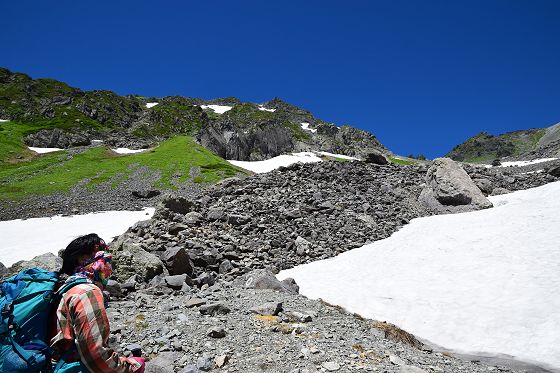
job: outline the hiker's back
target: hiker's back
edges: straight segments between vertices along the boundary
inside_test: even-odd
[[[60,299],[54,294],[58,283],[58,274],[37,268],[32,268],[23,271],[3,281],[0,285],[0,307],[1,311],[0,322],[0,372],[40,372],[50,367],[51,349],[49,345],[48,316],[53,307]],[[71,287],[87,280],[77,279],[75,283],[66,284],[60,289],[62,293]]]

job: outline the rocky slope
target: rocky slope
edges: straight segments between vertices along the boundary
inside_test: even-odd
[[[177,134],[196,135],[201,144],[225,158],[241,160],[257,160],[269,158],[287,152],[313,149],[341,153],[353,156],[364,156],[371,148],[389,153],[373,135],[361,130],[345,126],[341,128],[316,118],[309,112],[286,103],[279,99],[274,99],[261,105],[241,102],[235,98],[208,100],[175,96],[160,98],[145,98],[137,96],[120,96],[110,91],[83,91],[52,79],[33,79],[23,73],[14,73],[0,67],[0,119],[9,119],[27,125],[33,125],[25,139],[26,144],[33,146],[66,148],[87,145],[93,140],[103,140],[107,145],[139,148],[146,147]],[[203,105],[217,105],[228,106],[232,109],[221,114]],[[147,102],[158,104],[148,108]]]
[[[213,370],[233,372],[313,372],[322,371],[449,372],[518,371],[511,369],[455,359],[448,354],[435,352],[413,336],[391,325],[350,314],[341,309],[297,295],[297,284],[289,280],[278,282],[270,272],[315,260],[324,259],[371,241],[387,237],[412,218],[434,213],[418,201],[420,194],[433,183],[425,184],[428,166],[375,165],[362,162],[331,162],[295,165],[265,174],[256,175],[241,179],[229,179],[207,189],[204,193],[187,197],[169,196],[163,198],[153,219],[138,223],[112,244],[116,280],[109,284],[108,291],[113,299],[109,312],[113,328],[111,343],[125,354],[140,348],[150,359],[148,372],[195,372]],[[560,179],[559,161],[524,167],[503,167],[462,166],[485,195],[528,188]],[[60,259],[49,254],[33,264],[54,267],[60,264]],[[29,264],[19,263],[12,271]],[[531,372],[543,371],[529,366]]]
[[[560,124],[556,124],[547,128],[541,128],[515,131],[496,136],[483,132],[454,147],[446,156],[457,161],[474,162],[484,162],[488,163],[495,159],[520,160],[560,157]]]

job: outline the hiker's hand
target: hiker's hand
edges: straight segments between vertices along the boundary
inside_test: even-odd
[[[144,373],[145,369],[145,359],[141,357],[130,357],[129,359],[133,361],[134,361],[131,371],[135,373]]]

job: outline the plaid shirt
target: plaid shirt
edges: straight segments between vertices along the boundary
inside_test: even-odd
[[[64,294],[56,311],[56,332],[51,340],[51,346],[61,355],[73,347],[74,341],[79,355],[68,357],[67,361],[80,360],[93,373],[126,373],[135,371],[141,366],[136,360],[120,356],[110,348],[107,345],[110,332],[109,323],[104,305],[102,291],[94,284],[87,283],[74,286]]]

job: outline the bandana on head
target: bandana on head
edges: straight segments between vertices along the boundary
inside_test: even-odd
[[[97,251],[95,254],[93,259],[89,260],[77,268],[76,274],[84,276],[88,278],[95,283],[100,283],[104,286],[107,284],[108,280],[112,273],[112,267],[111,265],[112,255],[107,253],[104,251]]]

